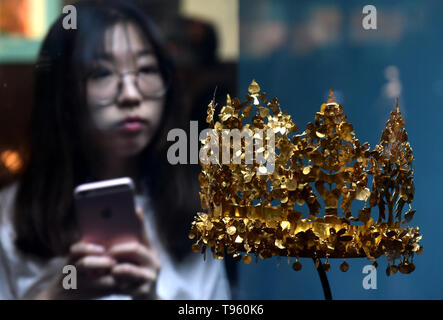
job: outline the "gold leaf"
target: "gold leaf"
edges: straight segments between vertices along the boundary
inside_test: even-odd
[[[329,262],[327,260],[324,264],[323,262],[323,266],[322,264],[324,270],[327,272],[329,272],[331,267]]]
[[[327,104],[322,104],[321,107],[321,111],[319,112],[324,113],[325,109],[326,111]]]
[[[297,189],[297,181],[293,180],[289,180],[286,185],[288,190],[291,191],[293,191]]]
[[[260,115],[262,118],[270,116],[269,115],[269,109],[264,107],[258,107],[260,114]]]
[[[235,243],[242,243],[243,242],[243,238],[238,235],[237,236],[235,240]]]
[[[251,110],[252,106],[250,105],[246,107],[242,110],[242,112],[241,113],[243,117],[248,118],[250,115]]]
[[[229,94],[227,94],[226,104],[229,106],[233,105],[232,104],[231,98]]]
[[[298,261],[294,262],[293,266],[292,266],[295,271],[300,271],[302,268],[302,264],[297,260]]]
[[[356,195],[356,199],[358,200],[365,201],[369,198],[370,194],[370,190],[367,188],[359,188],[357,191]]]
[[[405,222],[407,223],[411,221],[415,212],[416,212],[416,210],[410,209],[405,213],[404,218],[405,216]]]
[[[232,235],[234,235],[236,232],[236,227],[234,226],[229,226],[227,229],[227,234]]]
[[[252,260],[252,257],[249,255],[247,253],[244,257],[243,262],[246,264],[250,264]]]
[[[248,92],[251,94],[258,94],[260,91],[260,87],[256,81],[254,80],[252,80],[252,81],[248,88]]]
[[[290,222],[288,221],[283,221],[280,223],[282,230],[284,230],[290,228]]]
[[[274,245],[280,249],[285,249],[285,247],[282,243],[282,240],[280,239],[276,239],[274,244],[276,244]]]

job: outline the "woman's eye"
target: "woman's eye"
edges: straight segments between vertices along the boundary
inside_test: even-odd
[[[102,79],[108,77],[112,75],[112,73],[110,70],[103,68],[99,68],[101,69],[97,69],[91,72],[90,78],[93,79]]]
[[[139,73],[148,74],[158,74],[160,72],[158,67],[156,66],[146,66],[139,68]]]

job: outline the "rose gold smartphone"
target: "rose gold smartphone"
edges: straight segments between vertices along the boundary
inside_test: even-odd
[[[138,217],[136,216],[135,209],[134,182],[129,178],[114,179],[82,184],[75,188],[74,193],[78,226],[81,234],[81,239],[86,242],[98,244],[107,248],[121,242],[134,241],[140,241],[142,229]]]

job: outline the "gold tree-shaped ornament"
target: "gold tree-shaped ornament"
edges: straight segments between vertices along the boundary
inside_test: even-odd
[[[379,143],[371,154],[371,164],[370,173],[373,177],[373,181],[372,192],[370,198],[370,207],[379,206],[379,221],[383,221],[386,217],[385,213],[387,207],[388,211],[387,225],[392,226],[399,226],[402,222],[409,222],[412,218],[415,212],[410,205],[413,200],[415,189],[413,181],[413,175],[412,162],[414,159],[405,128],[405,123],[400,112],[397,98],[395,110],[391,112],[390,118],[387,122]],[[405,214],[405,220],[402,221],[401,215],[405,203],[409,203],[409,209]],[[398,219],[396,222],[393,215]]]
[[[314,123],[308,123],[306,133],[307,133],[306,142],[310,146],[309,151],[304,154],[310,165],[304,168],[304,172],[309,182],[315,182],[315,188],[324,200],[325,206],[325,217],[338,215],[337,209],[340,197],[342,198],[341,208],[343,213],[347,218],[351,218],[351,204],[355,199],[366,201],[370,194],[367,184],[366,170],[370,153],[368,143],[361,145],[359,140],[355,138],[353,127],[347,120],[343,112],[342,106],[337,103],[334,94],[331,88],[327,104],[321,105],[321,111],[316,113]]]

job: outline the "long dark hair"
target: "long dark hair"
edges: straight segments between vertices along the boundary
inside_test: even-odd
[[[21,251],[44,258],[67,254],[70,246],[76,239],[77,235],[72,192],[75,186],[90,180],[93,174],[90,170],[86,156],[88,141],[87,123],[88,117],[86,98],[86,78],[87,68],[104,47],[104,34],[108,28],[120,22],[135,23],[150,42],[157,57],[162,74],[170,85],[166,98],[160,128],[140,156],[140,170],[145,184],[153,201],[159,234],[172,256],[179,260],[189,252],[190,244],[187,235],[192,215],[198,207],[198,192],[184,185],[192,175],[184,168],[170,166],[166,159],[166,130],[182,122],[177,90],[174,74],[174,66],[164,49],[164,43],[156,27],[148,16],[135,6],[119,1],[96,1],[77,2],[77,29],[63,29],[63,15],[52,26],[43,43],[35,68],[35,96],[29,131],[30,151],[28,165],[21,178],[15,202],[14,225],[17,235],[15,243]]]

